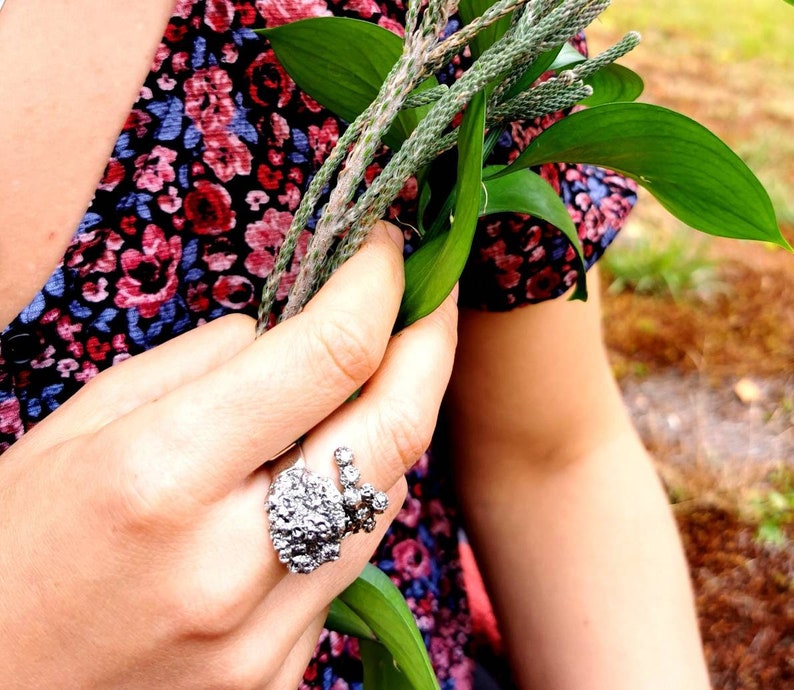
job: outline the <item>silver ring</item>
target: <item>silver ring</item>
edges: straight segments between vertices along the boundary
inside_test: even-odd
[[[354,462],[354,453],[348,447],[338,447],[333,454],[339,472],[342,492],[330,478],[316,474],[306,467],[301,448],[298,443],[299,459],[286,469],[280,471],[271,484],[266,504],[270,525],[270,537],[279,559],[292,573],[310,573],[324,563],[338,560],[343,537],[360,531],[371,532],[375,527],[375,516],[384,512],[389,504],[387,495],[368,483],[359,486],[360,473]]]

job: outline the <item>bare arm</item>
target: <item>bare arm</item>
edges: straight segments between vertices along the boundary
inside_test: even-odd
[[[686,566],[675,525],[650,460],[630,424],[610,371],[601,340],[599,303],[595,281],[591,280],[591,299],[585,304],[558,300],[505,313],[461,312],[460,343],[449,394],[450,433],[458,490],[469,532],[505,637],[517,682],[523,688],[616,690],[697,689],[708,687]]]

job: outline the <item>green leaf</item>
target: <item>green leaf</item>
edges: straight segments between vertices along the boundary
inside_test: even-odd
[[[529,66],[521,77],[508,91],[505,100],[513,98],[531,87],[534,82],[544,73],[549,70],[553,69],[563,46],[560,46],[556,48],[540,54]],[[565,45],[578,54],[578,52],[567,44]]]
[[[484,215],[507,212],[528,214],[547,221],[554,225],[568,238],[575,250],[578,275],[577,287],[571,299],[586,299],[587,294],[585,265],[578,233],[567,208],[557,192],[542,178],[532,171],[523,169],[502,177],[489,177],[505,166],[490,166],[483,171],[484,178],[480,214]]]
[[[437,690],[439,686],[428,657],[424,642],[411,613],[401,593],[384,573],[369,563],[358,579],[340,594],[339,599],[362,620],[365,625],[374,632],[378,640],[388,651],[410,685],[406,686],[417,690]],[[380,686],[375,685],[375,690],[380,690]]]
[[[405,675],[397,667],[391,654],[379,643],[361,639],[359,646],[363,669],[363,685],[366,690],[413,690],[413,687]]]
[[[560,48],[555,58],[548,69],[557,70],[568,69],[579,63],[584,62],[587,58],[569,43],[564,43]]]
[[[472,56],[476,59],[489,47],[505,34],[510,25],[512,13],[510,13],[479,32],[470,45]],[[458,11],[465,26],[481,15],[494,4],[495,0],[461,0],[458,7]]]
[[[437,236],[423,245],[407,260],[405,265],[406,287],[400,311],[400,324],[407,325],[432,312],[449,294],[463,271],[470,251],[477,223],[482,180],[482,161],[484,137],[486,102],[484,92],[479,92],[471,100],[463,118],[458,135],[458,166],[455,193],[455,209],[449,232]]]
[[[351,609],[340,599],[338,598],[333,600],[330,606],[325,625],[326,628],[347,635],[356,637],[360,639],[364,639],[377,640],[376,635],[368,625]]]
[[[670,213],[691,227],[712,235],[773,242],[787,249],[791,249],[779,230],[773,206],[765,189],[741,159],[717,137],[700,124],[680,114],[658,106],[640,103],[611,103],[576,112],[558,121],[534,139],[512,164],[496,174],[500,176],[520,169],[551,162],[583,163],[606,167],[632,178],[651,192]]]
[[[593,95],[581,101],[582,105],[592,107],[606,103],[617,102],[628,102],[636,100],[642,93],[644,89],[643,79],[637,74],[624,66],[613,63],[602,68],[586,79],[584,83],[590,85],[593,89]]]
[[[401,38],[384,28],[366,21],[336,17],[316,17],[257,31],[269,40],[282,66],[303,91],[347,122],[351,122],[372,103],[391,69],[402,53],[403,43]],[[397,150],[430,108],[423,107],[401,111],[383,142]],[[416,89],[423,90],[437,85],[437,80],[431,77]]]

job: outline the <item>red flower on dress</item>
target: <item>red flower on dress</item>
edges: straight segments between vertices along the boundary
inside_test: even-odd
[[[167,240],[162,229],[153,224],[147,226],[143,234],[143,252],[133,249],[125,250],[121,256],[121,267],[124,274],[117,283],[118,292],[114,301],[117,306],[123,308],[136,308],[143,318],[154,318],[158,313],[161,306],[175,295],[178,281],[176,273],[182,252],[181,239],[176,235]]]
[[[103,191],[111,191],[124,179],[125,173],[125,169],[122,163],[118,160],[111,157],[98,188]]]
[[[235,8],[229,0],[207,0],[205,12],[205,23],[217,33],[224,33],[229,30],[234,14]]]
[[[554,293],[561,281],[561,277],[554,267],[548,265],[530,278],[526,287],[526,296],[531,300],[541,300],[550,298]]]
[[[231,196],[225,188],[205,180],[199,180],[185,198],[184,205],[184,210],[187,220],[192,223],[193,232],[200,235],[218,235],[229,231],[236,225],[236,214],[231,208]]]
[[[252,302],[254,297],[254,291],[253,284],[246,278],[242,276],[221,276],[213,286],[212,293],[215,300],[223,306],[228,308],[237,310],[242,309]]]

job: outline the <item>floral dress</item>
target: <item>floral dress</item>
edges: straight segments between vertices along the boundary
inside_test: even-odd
[[[56,270],[31,302],[0,335],[0,454],[102,370],[208,321],[238,310],[254,314],[258,297],[307,182],[334,145],[343,124],[300,91],[287,76],[267,43],[252,30],[312,16],[346,16],[366,20],[401,34],[403,0],[178,0],[144,86],[121,132],[94,197]],[[409,474],[409,496],[374,559],[402,590],[422,631],[443,689],[471,688],[470,621],[458,554],[458,520],[448,474],[428,452]],[[463,305],[498,310],[556,297],[575,283],[574,252],[558,231],[538,220],[512,216],[486,220],[480,230],[460,292]],[[579,229],[588,265],[597,259],[614,236],[635,200],[635,188],[620,176],[584,166],[545,166],[541,172],[561,193]],[[354,641],[325,631],[303,681],[306,688],[360,688],[361,674]],[[502,158],[510,158],[548,121],[513,126],[500,143]],[[414,205],[416,188],[408,183],[391,210],[391,218],[405,220]],[[301,238],[295,260],[278,293],[281,307],[311,233],[309,226]]]

